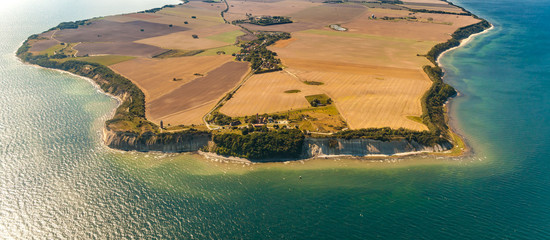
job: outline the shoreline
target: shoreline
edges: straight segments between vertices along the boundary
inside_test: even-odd
[[[460,45],[446,50],[439,54],[439,55],[436,60],[437,65],[444,69],[442,63],[441,65],[440,59],[447,53],[451,51],[465,46],[469,43],[476,37],[480,35],[482,35],[494,29],[494,25],[492,24],[491,23],[491,27],[482,31],[483,32],[476,33],[471,35],[467,38],[460,41]]]
[[[458,129],[457,124],[458,120],[455,115],[453,118],[452,109],[453,105],[456,104],[453,100],[458,97],[460,97],[463,95],[457,90],[457,95],[449,99],[445,105],[446,110],[446,114],[448,118],[448,125],[452,135],[453,134],[463,142],[464,148],[459,151],[461,151],[459,155],[461,157],[467,157],[472,156],[475,152],[464,132]],[[441,58],[445,56],[447,53],[465,46],[475,39],[476,37],[487,33],[491,31],[495,28],[494,25],[489,22],[492,26],[480,32],[473,34],[464,39],[460,41],[460,45],[449,49],[444,51],[438,56],[436,60],[436,64],[445,72],[444,66],[441,62]]]

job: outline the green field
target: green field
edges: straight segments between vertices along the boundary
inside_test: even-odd
[[[221,52],[225,52],[226,55],[231,55],[231,54],[240,52],[241,48],[237,46],[231,45],[227,45],[229,46],[226,46],[215,48],[204,50],[204,52],[196,55],[199,56],[207,56],[218,55],[218,52],[223,51]]]
[[[55,52],[59,52],[60,51],[66,47],[66,45],[57,44],[57,45],[51,47],[43,51],[39,52],[39,54],[47,54],[49,56],[54,55]]]
[[[423,121],[423,119],[421,117],[417,116],[407,116],[407,118],[411,120],[419,123],[424,124]]]
[[[236,42],[237,37],[244,35],[246,34],[241,31],[242,30],[236,30],[234,31],[226,32],[210,36],[206,37],[208,39],[225,42],[232,44]]]
[[[104,55],[100,56],[82,57],[73,58],[69,58],[59,59],[55,61],[61,62],[65,62],[71,60],[76,60],[95,63],[101,64],[107,66],[134,59],[135,57],[128,56],[112,55]]]
[[[313,101],[317,100],[319,104],[324,105],[329,105],[332,103],[332,99],[325,94],[319,94],[317,95],[313,95],[305,96],[308,102],[312,103]]]

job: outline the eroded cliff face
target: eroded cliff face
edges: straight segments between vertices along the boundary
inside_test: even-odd
[[[211,139],[211,134],[175,134],[167,137],[165,136],[150,134],[144,134],[140,136],[134,133],[120,132],[104,129],[104,142],[108,147],[127,151],[140,151],[145,152],[149,151],[172,152],[188,152],[197,151],[208,144]]]
[[[417,152],[441,152],[449,150],[453,147],[451,143],[441,144],[433,146],[425,146],[413,141],[411,142],[405,140],[393,141],[387,142],[369,139],[352,139],[348,140],[344,139],[316,138],[306,138],[304,143],[303,158],[310,158],[319,156],[336,155],[364,156],[375,155],[392,155]]]
[[[425,146],[413,141],[411,142],[404,140],[386,142],[369,139],[351,139],[313,138],[305,138],[301,159],[305,159],[322,156],[340,155],[357,156],[368,156],[383,155],[390,156],[400,154],[427,152],[444,152],[453,148],[452,143],[440,144],[433,146]],[[190,152],[197,151],[212,144],[212,138],[211,134],[184,134],[174,135],[167,138],[159,135],[149,134],[145,134],[140,136],[134,133],[120,132],[104,129],[104,142],[110,148],[128,151],[137,151],[146,152],[150,151],[169,152]]]

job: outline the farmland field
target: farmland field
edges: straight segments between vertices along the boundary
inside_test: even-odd
[[[399,69],[377,69],[362,65],[361,69],[348,72],[332,71],[296,71],[295,75],[302,79],[323,82],[318,88],[325,92],[333,99],[336,106],[351,129],[388,126],[394,128],[403,127],[416,130],[427,130],[425,125],[410,120],[407,116],[420,116],[422,112],[420,101],[421,96],[431,86],[431,82],[421,70]]]
[[[229,102],[222,107],[220,111],[225,114],[234,117],[277,112],[302,108],[306,108],[310,105],[305,98],[306,95],[318,94],[323,92],[321,90],[307,85],[295,79],[289,74],[282,72],[276,72],[272,73],[268,73],[255,75],[247,81],[243,87],[237,92]],[[300,92],[292,94],[284,93],[288,90],[300,90]]]
[[[202,56],[200,57],[188,57],[160,59],[138,58],[111,66],[112,69],[131,80],[142,89],[146,96],[146,101],[152,101],[163,96],[173,90],[189,82],[202,76],[208,75],[211,71],[232,60],[230,56]]]
[[[148,119],[154,122],[159,122],[163,119],[177,113],[183,113],[198,107],[215,103],[237,84],[248,71],[249,64],[241,62],[228,62],[210,72],[206,76],[198,78],[190,82],[179,87],[167,94],[148,102],[146,106]],[[173,122],[167,122],[173,125],[184,124],[189,124],[182,119],[178,119]],[[200,113],[204,114],[203,115],[207,113],[209,109]]]
[[[438,0],[406,0],[401,4],[363,2],[325,3],[321,1],[283,0],[228,0],[227,3],[192,1],[148,12],[134,13],[91,19],[74,26],[54,28],[28,41],[33,54],[57,55],[55,61],[79,60],[103,64],[135,83],[145,93],[145,114],[147,119],[157,124],[162,120],[166,125],[201,125],[206,113],[217,111],[235,119],[258,114],[286,113],[293,125],[309,131],[333,132],[346,128],[355,129],[375,127],[406,128],[416,130],[427,130],[426,126],[419,120],[422,114],[421,99],[432,83],[421,67],[432,64],[424,55],[436,44],[448,40],[453,32],[458,28],[480,22],[472,16],[449,13],[463,13],[462,9]],[[292,19],[292,23],[261,26],[248,23],[231,25],[232,21],[264,16],[283,16]],[[270,31],[290,33],[290,38],[273,43],[266,40],[267,50],[253,41],[270,35]],[[261,74],[252,74],[257,69],[275,71]],[[238,85],[247,73],[251,74],[243,85]],[[322,95],[321,104],[310,102]],[[228,99],[220,100],[233,89]],[[425,11],[445,11],[446,13],[429,13]],[[342,29],[329,28],[337,23]],[[330,97],[330,104],[324,106]]]

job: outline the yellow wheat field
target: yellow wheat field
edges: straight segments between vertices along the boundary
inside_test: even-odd
[[[317,71],[290,69],[300,80],[324,82],[324,85],[316,86],[333,99],[338,110],[351,129],[378,127],[406,128],[416,130],[427,130],[426,125],[410,120],[407,116],[420,116],[422,112],[420,97],[431,87],[431,82],[421,70],[362,66],[352,71],[334,71],[319,67],[322,71]]]
[[[225,114],[233,117],[242,116],[246,116],[258,114],[280,112],[295,109],[306,108],[310,105],[304,96],[323,93],[321,89],[303,83],[298,80],[287,73],[281,71],[256,75],[250,78],[232,98],[222,107],[220,111]],[[288,90],[301,90],[297,93],[284,93]]]

